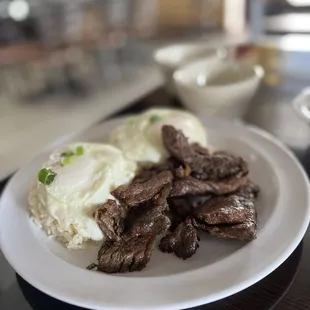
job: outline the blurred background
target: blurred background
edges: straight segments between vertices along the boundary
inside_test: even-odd
[[[0,138],[1,142],[0,157],[0,180],[9,175],[29,159],[45,145],[58,138],[84,129],[119,111],[163,86],[164,80],[152,58],[153,52],[161,46],[182,42],[200,42],[214,46],[229,46],[232,57],[250,63],[260,63],[265,69],[264,85],[273,90],[277,87],[286,92],[291,91],[289,96],[279,92],[270,93],[266,91],[259,93],[269,97],[260,100],[275,100],[272,95],[289,101],[308,83],[310,38],[310,1],[302,0],[121,0],[0,0]],[[296,148],[308,138],[308,130],[301,130],[306,132],[294,141]],[[168,102],[172,98],[165,94],[150,100],[157,103]],[[276,117],[268,109],[264,113],[270,118]]]
[[[102,84],[114,84],[113,79],[125,74],[129,64],[149,64],[151,59],[151,50],[165,43],[193,38],[199,38],[204,41],[209,40],[210,35],[221,37],[229,35],[242,41],[248,35],[255,44],[264,36],[270,35],[285,38],[281,43],[287,46],[296,46],[296,43],[290,44],[286,35],[292,34],[299,35],[294,38],[303,50],[306,45],[301,36],[310,33],[310,2],[303,0],[237,0],[233,1],[223,0],[66,0],[0,0],[0,96],[16,100],[31,101],[44,99],[51,95],[67,92],[81,96],[102,88]]]

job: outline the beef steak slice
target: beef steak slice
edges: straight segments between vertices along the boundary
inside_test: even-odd
[[[204,156],[197,154],[193,162],[191,167],[193,171],[192,175],[196,178],[204,180],[221,180],[238,174],[247,175],[248,173],[248,166],[246,162],[241,157],[237,157],[233,155],[226,152],[216,152],[209,156]]]
[[[128,233],[131,235],[154,235],[152,236],[160,235],[164,234],[169,228],[171,224],[171,223],[170,219],[159,210],[157,209],[151,209],[144,214],[139,217],[135,220],[130,228]]]
[[[192,176],[198,179],[205,180],[220,180],[240,174],[244,175],[248,174],[248,165],[241,157],[237,157],[233,155],[223,151],[210,154],[208,150],[197,144],[190,144],[188,140],[181,131],[176,129],[170,125],[166,125],[162,127],[162,137],[164,145],[172,157],[176,159],[185,166],[189,166],[191,168]]]
[[[208,225],[227,224],[238,224],[242,223],[255,214],[255,209],[254,205],[252,201],[244,198],[232,195],[226,197],[224,196],[217,197],[210,199],[205,203],[198,207],[193,210],[193,216],[197,222],[204,223]]]
[[[168,215],[171,221],[170,231],[174,231],[180,223],[184,221],[187,217],[191,215],[193,208],[192,204],[191,203],[188,199],[184,198],[171,198],[173,199],[169,199],[169,211]]]
[[[169,197],[172,187],[173,186],[169,183],[168,182],[159,192],[159,193],[154,196],[152,200],[153,207],[157,209],[158,210],[162,211],[162,212],[167,210],[169,206],[168,205],[167,198]]]
[[[128,186],[124,186],[122,185],[117,188],[113,191],[111,193],[114,197],[123,203],[131,207],[136,206],[142,203],[151,199],[167,184],[172,183],[173,176],[170,171],[166,170],[161,172],[150,179],[144,182],[140,182],[132,183]]]
[[[128,272],[139,271],[145,268],[151,257],[152,251],[155,245],[155,237],[147,235],[148,236],[131,236],[127,238],[125,237],[120,240],[115,242],[109,241],[103,244],[98,253],[98,264],[97,269],[102,272],[109,273],[121,273]]]
[[[256,239],[257,227],[256,221],[248,220],[247,219],[244,223],[232,225],[223,225],[215,226],[217,225],[207,227],[207,231],[208,231],[210,235],[223,238],[238,239],[242,241],[251,241],[255,239]]]
[[[211,155],[210,151],[206,148],[202,147],[201,145],[197,143],[194,143],[190,146],[192,146],[192,148],[196,154],[204,155],[205,156],[209,156]]]
[[[260,190],[259,186],[250,181],[248,181],[245,185],[240,188],[235,192],[232,194],[243,197],[250,200],[255,201],[258,195]]]
[[[171,156],[181,162],[184,166],[187,164],[191,164],[194,157],[195,153],[188,140],[181,131],[174,128],[173,126],[169,125],[164,125],[162,128],[162,139],[165,147]]]
[[[180,223],[174,232],[170,233],[161,239],[159,246],[161,251],[170,253],[175,252],[176,256],[185,260],[195,254],[197,250],[198,246],[198,242],[199,240],[196,229],[193,226],[191,221],[188,217],[184,222]]]
[[[177,179],[174,181],[172,190],[170,194],[171,197],[193,196],[200,195],[218,195],[229,194],[237,190],[247,182],[246,178],[240,175],[236,175],[236,176],[226,179],[219,181],[207,181],[199,180],[195,178],[190,176],[179,179]]]
[[[242,241],[250,241],[256,239],[257,227],[257,215],[256,211],[250,215],[243,223],[235,224],[229,224],[209,225],[205,223],[200,221],[196,221],[196,219],[193,219],[193,223],[196,228],[208,232],[210,235],[222,238],[234,239],[238,239]]]
[[[144,235],[149,234],[154,236],[164,234],[169,228],[171,224],[171,220],[168,216],[164,215],[164,211],[167,211],[168,209],[167,197],[169,196],[171,189],[171,184],[166,184],[152,199],[143,205],[140,205],[130,210],[129,215],[126,219],[126,230],[128,234],[137,235]]]
[[[142,183],[146,181],[147,181],[161,172],[166,170],[171,171],[175,170],[179,165],[179,164],[175,159],[171,158],[169,158],[164,162],[160,164],[145,166],[143,167],[135,177],[132,182],[133,183]]]
[[[116,203],[116,201],[109,199],[107,202],[99,206],[94,213],[93,216],[98,225],[102,231],[109,239],[114,240],[119,240],[124,228],[124,219],[126,211],[124,207]]]

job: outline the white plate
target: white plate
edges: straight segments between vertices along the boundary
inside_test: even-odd
[[[40,290],[56,298],[69,303],[91,309],[177,309],[191,307],[211,302],[238,292],[260,280],[274,270],[291,254],[303,237],[309,222],[309,190],[307,177],[297,160],[283,145],[270,135],[260,130],[209,118],[204,120],[209,136],[210,142],[213,146],[231,151],[242,156],[249,162],[251,178],[261,186],[261,194],[257,203],[257,207],[260,220],[257,240],[249,243],[213,238],[203,235],[196,255],[185,261],[179,259],[172,255],[155,250],[148,266],[142,272],[114,275],[109,275],[85,270],[85,266],[96,259],[96,248],[92,248],[87,251],[68,251],[55,240],[49,238],[31,222],[27,208],[27,196],[29,188],[38,170],[50,151],[58,145],[51,146],[22,169],[12,178],[4,192],[0,204],[0,241],[4,255],[19,274],[27,281]],[[93,128],[73,140],[105,141],[107,132],[118,124],[119,120],[114,120]]]

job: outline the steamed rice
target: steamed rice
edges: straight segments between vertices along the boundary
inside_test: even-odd
[[[62,227],[57,219],[53,218],[50,214],[48,214],[46,209],[41,201],[39,201],[38,197],[30,191],[30,194],[28,198],[29,206],[32,216],[32,218],[36,225],[45,230],[48,236],[55,237],[61,242],[65,244],[68,249],[81,249],[86,247],[85,243],[91,239],[81,236],[77,231],[77,224],[72,224],[67,227]]]

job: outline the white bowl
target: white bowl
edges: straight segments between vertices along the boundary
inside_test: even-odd
[[[200,115],[206,114],[210,115],[214,115],[228,119],[238,119],[242,118],[247,109],[250,102],[257,90],[261,80],[264,75],[264,71],[262,67],[257,65],[255,67],[245,63],[232,62],[218,59],[212,59],[208,58],[202,60],[196,61],[181,68],[175,72],[173,76],[178,94],[184,105],[190,110]]]
[[[211,47],[205,44],[194,43],[190,44],[180,44],[172,45],[165,47],[161,48],[154,52],[153,57],[154,60],[158,66],[165,80],[167,90],[170,94],[174,95],[176,94],[176,90],[173,79],[173,74],[175,70],[184,65],[192,61],[201,57],[208,58],[217,58],[223,56],[225,56],[226,52],[224,48],[217,48]]]

